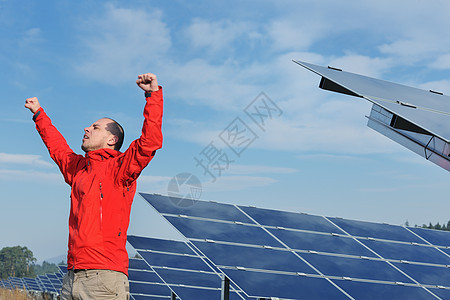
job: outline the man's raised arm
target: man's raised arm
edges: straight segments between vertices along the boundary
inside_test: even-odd
[[[136,180],[141,172],[153,158],[156,151],[162,147],[163,138],[161,129],[162,125],[163,107],[163,94],[162,88],[158,84],[156,75],[151,73],[147,73],[138,76],[136,83],[145,93],[146,102],[143,114],[144,116],[144,121],[140,138],[132,142],[130,146],[124,153],[123,164],[118,176],[122,181],[129,182]]]
[[[51,157],[58,166],[65,179],[68,184],[71,184],[73,175],[71,171],[78,162],[81,156],[75,154],[71,148],[68,145],[65,139],[53,125],[50,119],[46,114],[40,105],[37,97],[27,98],[25,103],[25,107],[28,108],[33,115],[33,119],[36,125],[36,128],[48,150]]]

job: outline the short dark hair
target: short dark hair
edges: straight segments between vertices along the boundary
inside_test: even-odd
[[[114,146],[114,150],[115,150],[119,151],[123,143],[124,139],[124,130],[122,126],[116,121],[110,118],[106,118],[112,121],[106,125],[106,130],[108,130],[113,135],[118,137],[118,141]]]

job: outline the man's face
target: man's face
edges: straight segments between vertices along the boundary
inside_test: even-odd
[[[109,119],[104,118],[100,119],[84,129],[85,133],[83,137],[81,149],[86,152],[87,152],[104,148],[110,148],[111,138],[115,138],[106,128],[107,124],[112,121]]]

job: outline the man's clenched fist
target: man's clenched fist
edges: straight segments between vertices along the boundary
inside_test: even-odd
[[[39,103],[38,98],[34,97],[26,99],[25,107],[29,109],[33,114],[41,107]]]
[[[146,92],[154,92],[158,90],[159,90],[159,88],[156,75],[151,73],[145,73],[147,74],[138,75],[138,79],[136,81],[137,85]]]

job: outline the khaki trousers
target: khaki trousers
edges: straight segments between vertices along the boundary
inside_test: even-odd
[[[63,280],[61,296],[61,300],[80,300],[97,299],[102,300],[104,299],[129,300],[129,285],[128,278],[124,273],[108,270],[69,270]]]

